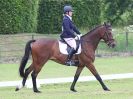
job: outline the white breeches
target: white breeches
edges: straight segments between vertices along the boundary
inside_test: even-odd
[[[76,51],[76,42],[74,38],[64,38],[64,40],[68,43],[70,47],[74,48]]]

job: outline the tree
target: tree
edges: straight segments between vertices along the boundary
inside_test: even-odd
[[[124,13],[128,12],[132,12],[133,4],[133,0],[103,0],[102,4],[103,10],[103,15],[104,19],[108,20],[109,21],[113,24],[115,24],[119,21],[123,21],[122,16]],[[129,16],[133,14],[133,13],[130,13]]]

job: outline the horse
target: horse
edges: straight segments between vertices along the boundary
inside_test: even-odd
[[[44,65],[48,60],[52,60],[60,64],[62,64],[64,65],[67,58],[67,55],[62,54],[59,50],[59,46],[58,39],[48,38],[40,38],[40,39],[28,41],[25,47],[25,52],[20,64],[19,71],[20,76],[23,78],[21,86],[16,87],[16,91],[25,86],[26,81],[29,74],[31,73],[32,80],[33,86],[33,91],[37,93],[42,92],[38,90],[37,85],[36,79],[38,74],[41,70]],[[71,85],[70,90],[74,92],[78,92],[77,91],[75,88],[76,83],[84,67],[87,67],[99,82],[104,90],[106,91],[110,91],[103,81],[96,69],[93,63],[94,63],[95,57],[95,51],[101,39],[102,40],[109,46],[109,47],[114,48],[116,44],[112,34],[112,28],[111,24],[107,23],[105,23],[96,27],[89,32],[82,36],[81,37],[81,46],[82,50],[80,54],[76,55],[74,55],[72,59],[79,61],[79,65],[75,67],[77,67],[77,69],[74,78],[74,79]],[[26,69],[25,68],[30,55],[32,56],[32,62],[30,66]]]

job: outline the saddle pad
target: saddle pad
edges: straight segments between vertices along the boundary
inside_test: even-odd
[[[67,44],[64,43],[58,40],[59,44],[59,49],[62,54],[64,54],[68,55],[67,48],[68,47]],[[78,51],[76,51],[78,52],[74,54],[80,54],[81,52],[81,45],[80,43]]]

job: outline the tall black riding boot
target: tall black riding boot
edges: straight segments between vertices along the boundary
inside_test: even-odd
[[[71,60],[73,55],[75,52],[74,48],[71,48],[71,49],[68,55],[67,60],[65,64],[65,65],[70,66],[76,66],[75,62]]]

